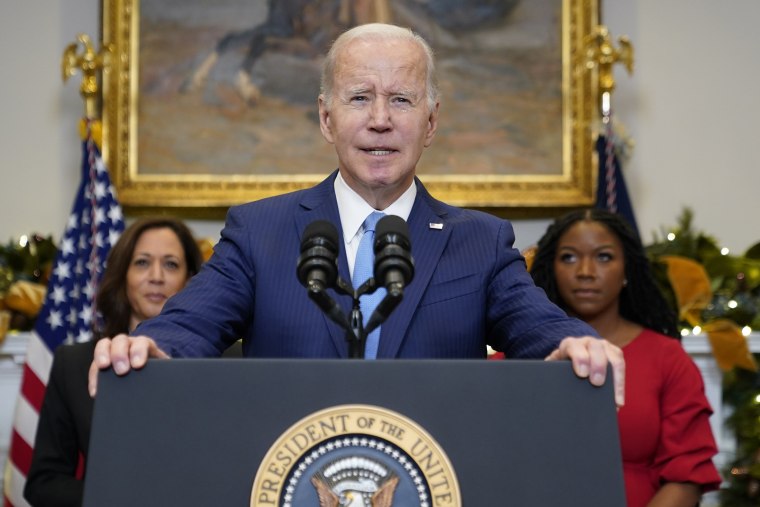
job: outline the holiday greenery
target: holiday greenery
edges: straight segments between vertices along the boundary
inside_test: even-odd
[[[56,254],[57,250],[51,236],[46,238],[37,234],[33,234],[14,241],[10,241],[5,245],[0,245],[0,313],[8,329],[27,330],[31,329],[44,297],[50,270]],[[3,337],[5,329],[0,332],[0,341]]]
[[[648,246],[647,250],[653,262],[660,264],[660,260],[665,256],[676,255],[691,259],[701,264],[709,277],[713,297],[700,316],[705,321],[721,318],[729,319],[741,327],[748,326],[754,329],[760,329],[760,243],[755,244],[741,256],[728,255],[713,237],[701,232],[694,231],[692,227],[693,213],[688,207],[682,213],[676,226],[662,232],[662,237],[655,236],[655,242]]]
[[[747,333],[754,329],[760,329],[760,243],[751,247],[741,256],[732,256],[722,249],[713,237],[692,229],[693,215],[690,209],[684,209],[676,226],[663,232],[647,249],[663,289],[681,317],[685,333],[697,325],[709,329],[715,322],[727,322]],[[759,355],[719,360],[718,364],[724,367],[724,402],[734,410],[727,422],[737,438],[736,455],[723,473],[728,483],[720,492],[722,507],[747,507],[760,505],[760,377],[757,370]],[[717,361],[719,339],[726,339],[725,333],[711,340]],[[707,284],[701,284],[699,275],[694,272],[694,268],[703,270]],[[745,356],[750,356],[745,342]],[[674,269],[688,266],[692,270]],[[726,363],[737,367],[725,368]]]
[[[720,491],[722,507],[747,507],[760,505],[760,376],[756,372],[740,369],[735,369],[725,374],[724,401],[735,410],[727,422],[737,438],[736,457],[724,473],[729,485]]]

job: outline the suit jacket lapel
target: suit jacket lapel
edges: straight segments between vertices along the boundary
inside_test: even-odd
[[[453,228],[445,222],[448,213],[443,205],[431,197],[419,180],[415,179],[418,192],[408,223],[413,256],[415,263],[415,272],[412,282],[405,288],[403,301],[394,311],[386,322],[382,324],[378,356],[382,358],[396,357],[404,339],[412,318],[430,281]],[[300,208],[294,216],[299,239],[310,222],[318,220],[326,220],[336,225],[339,237],[339,255],[338,260],[339,276],[350,284],[350,276],[339,214],[333,186],[337,171],[318,185],[304,192],[300,204]],[[337,350],[341,357],[347,357],[348,349],[345,330],[324,315],[322,316]],[[344,315],[348,316],[351,310],[352,297],[331,292],[341,306]],[[433,228],[430,224],[442,224],[442,228]]]
[[[418,193],[408,221],[413,256],[415,264],[415,272],[411,283],[405,288],[403,301],[394,311],[381,328],[378,357],[396,357],[403,342],[412,318],[429,283],[451,233],[451,228],[446,222],[447,210],[429,195],[422,184],[417,180]],[[430,224],[443,224],[441,229],[434,227]]]

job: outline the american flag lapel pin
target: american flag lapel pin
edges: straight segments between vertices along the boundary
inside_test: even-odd
[[[431,222],[430,221],[429,226],[430,229],[441,230],[443,229],[443,223],[437,223]]]

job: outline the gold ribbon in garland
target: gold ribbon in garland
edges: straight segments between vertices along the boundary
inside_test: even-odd
[[[685,257],[673,255],[665,255],[658,258],[667,266],[667,274],[677,301],[679,312],[679,318],[689,323],[692,327],[700,326],[707,335],[712,347],[713,354],[719,367],[725,371],[737,367],[757,372],[758,366],[748,346],[747,341],[740,328],[732,321],[725,319],[716,319],[706,322],[702,322],[702,313],[707,307],[712,299],[713,295],[709,277],[705,269],[700,263]]]

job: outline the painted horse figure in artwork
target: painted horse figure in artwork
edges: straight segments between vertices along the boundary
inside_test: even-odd
[[[267,50],[279,50],[312,58],[323,55],[337,36],[350,27],[369,22],[398,22],[420,32],[424,37],[440,40],[454,40],[457,32],[480,27],[504,18],[514,9],[520,0],[268,0],[268,12],[265,20],[249,29],[231,32],[223,36],[217,43],[213,51],[204,58],[182,85],[181,92],[193,92],[203,88],[209,76],[222,55],[242,50],[246,53],[234,77],[234,87],[240,97],[251,106],[261,98],[261,91],[252,78],[254,65]]]

